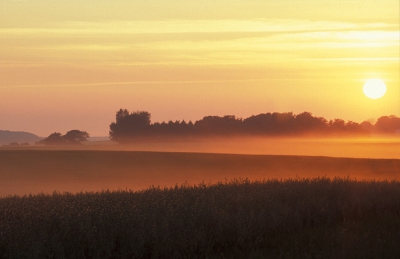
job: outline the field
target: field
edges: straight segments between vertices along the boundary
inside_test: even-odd
[[[336,146],[353,153],[354,158],[344,157],[312,156],[311,150],[304,146],[302,151],[309,155],[296,155],[302,148],[292,143],[294,154],[288,155],[244,154],[180,152],[154,152],[160,145],[147,145],[148,151],[133,151],[143,147],[114,146],[48,147],[0,148],[0,258],[370,258],[399,258],[400,222],[400,160],[397,156],[398,143],[384,142],[382,152],[365,144],[354,143],[343,146],[335,141],[327,152],[341,152],[332,146]],[[210,151],[211,147],[201,146],[191,150],[195,145],[182,142],[180,149],[187,151]],[[233,142],[223,150],[237,152]],[[374,154],[367,158],[359,158],[360,154]],[[172,145],[164,142],[163,146],[166,150]],[[390,153],[390,159],[384,158]]]
[[[254,155],[164,152],[114,151],[84,150],[8,150],[2,149],[0,153],[0,197],[12,195],[36,194],[41,192],[50,193],[54,191],[65,192],[93,191],[126,189],[139,190],[153,186],[169,187],[178,184],[214,183],[235,178],[247,178],[251,180],[300,178],[315,177],[347,177],[360,180],[400,180],[400,159],[365,159],[300,156]]]
[[[341,179],[309,179],[278,181],[274,180],[253,182],[247,180],[226,182],[214,185],[201,184],[194,187],[184,186],[166,189],[154,188],[139,192],[123,191],[94,193],[60,194],[0,198],[0,258],[400,258],[400,182],[374,181],[364,182]]]

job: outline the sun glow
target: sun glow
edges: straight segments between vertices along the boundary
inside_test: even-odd
[[[363,91],[365,95],[369,98],[374,99],[378,99],[384,96],[386,92],[386,84],[380,79],[375,78],[373,79],[368,79],[365,83],[363,87]]]

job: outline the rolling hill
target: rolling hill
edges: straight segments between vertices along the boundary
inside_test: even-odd
[[[40,137],[32,133],[26,132],[12,131],[4,130],[0,130],[0,145],[6,145],[15,142],[20,143],[18,144],[24,143],[28,143],[32,144],[37,141],[41,139]]]

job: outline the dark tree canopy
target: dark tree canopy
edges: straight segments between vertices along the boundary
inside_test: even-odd
[[[155,139],[169,137],[199,137],[222,136],[302,136],[306,135],[329,136],[351,136],[360,135],[364,136],[372,133],[385,134],[394,134],[400,131],[400,119],[395,116],[384,116],[378,119],[375,125],[369,122],[364,122],[360,124],[352,121],[346,121],[337,118],[329,121],[322,117],[315,117],[309,112],[304,112],[296,115],[291,112],[283,113],[268,113],[256,115],[243,119],[235,117],[234,115],[218,116],[206,116],[196,122],[176,121],[150,123],[150,113],[143,111],[130,112],[125,109],[120,109],[116,114],[116,121],[110,124],[110,136],[111,140],[121,143],[135,141],[139,139]]]
[[[61,135],[63,134],[57,132],[53,133],[46,138],[38,142],[38,144],[51,145],[78,145],[83,143],[84,142],[88,141],[89,135],[86,131],[73,130],[69,131],[64,135]]]
[[[46,138],[38,142],[39,144],[52,145],[61,145],[66,144],[65,140],[62,138],[62,134],[57,132],[54,132]]]
[[[209,135],[220,135],[227,134],[232,135],[230,134],[240,133],[241,129],[242,119],[239,119],[232,115],[227,115],[223,117],[215,116],[205,116],[202,120],[196,121],[194,125],[198,133]]]
[[[110,125],[110,132],[109,130],[110,139],[115,141],[120,142],[126,141],[134,136],[147,134],[150,127],[150,113],[144,111],[140,111],[129,113],[128,109],[120,109],[116,114],[116,122],[112,122]]]
[[[391,134],[400,133],[400,118],[397,117],[393,115],[389,116],[383,116],[378,119],[375,125],[375,128],[378,133],[382,133]]]
[[[88,141],[89,135],[86,131],[72,130],[70,131],[68,131],[63,137],[64,140],[69,144],[80,144],[84,142]]]

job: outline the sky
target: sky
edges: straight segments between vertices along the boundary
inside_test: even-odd
[[[235,115],[243,118],[266,112],[307,112],[330,119],[338,118],[359,122],[376,119],[384,115],[400,115],[400,18],[398,0],[287,0],[283,1],[259,0],[201,0],[148,0],[144,1],[114,0],[61,1],[57,0],[0,0],[0,130],[27,131],[44,137],[56,131],[63,134],[74,129],[85,130],[92,136],[107,136],[110,123],[114,121],[116,111],[122,108],[132,111],[143,110],[151,113],[152,122],[175,120],[196,121],[207,115]],[[362,91],[364,82],[370,78],[380,78],[387,84],[386,96],[375,100],[367,98]]]

